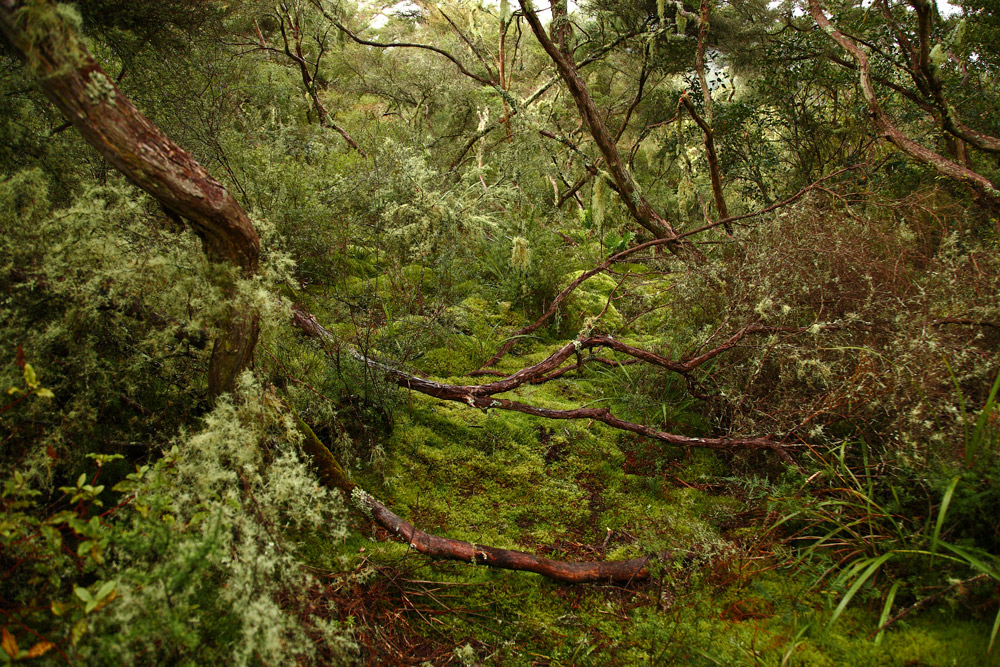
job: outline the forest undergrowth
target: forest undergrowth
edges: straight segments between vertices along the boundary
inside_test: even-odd
[[[1000,251],[997,86],[1000,20],[983,0],[961,0],[961,14],[943,16],[925,1],[774,4],[750,1],[555,3],[543,24],[530,3],[420,3],[390,10],[331,0],[163,2],[4,0],[0,9],[0,664],[688,665],[1000,665]],[[610,576],[579,575],[578,564],[606,563]],[[856,38],[885,48],[851,49]]]

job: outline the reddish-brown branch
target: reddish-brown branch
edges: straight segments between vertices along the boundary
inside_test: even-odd
[[[1000,153],[1000,139],[965,126],[958,118],[956,110],[945,97],[942,83],[936,67],[930,60],[930,37],[933,7],[927,0],[908,0],[916,12],[918,19],[918,27],[919,45],[914,58],[936,107],[940,112],[938,116],[943,129],[960,139],[981,150],[993,153]]]
[[[467,154],[478,141],[499,127],[509,125],[510,118],[518,113],[519,109],[529,106],[535,102],[550,88],[558,81],[560,77],[556,76],[551,78],[540,86],[528,97],[516,106],[512,106],[509,113],[500,121],[496,122],[473,134],[449,165],[449,171],[453,171],[464,159]],[[629,32],[599,49],[576,65],[577,69],[581,69],[599,60],[624,40],[635,35]],[[504,90],[508,90],[511,73],[508,77],[508,82]]]
[[[595,562],[576,562],[555,560],[523,552],[473,544],[462,540],[434,536],[423,531],[398,516],[382,503],[355,485],[327,448],[306,423],[296,414],[296,422],[304,436],[303,448],[312,460],[321,482],[330,489],[338,489],[351,499],[358,508],[374,522],[388,531],[391,536],[402,541],[419,553],[435,558],[462,561],[494,568],[533,572],[563,583],[583,583],[605,581],[629,582],[646,579],[649,575],[649,565],[658,556],[647,556],[621,561]],[[315,323],[311,315],[296,311],[294,322]],[[669,557],[669,552],[657,555],[661,558]]]
[[[349,145],[363,157],[367,158],[367,154],[347,132],[332,120],[319,95],[315,77],[309,70],[308,64],[303,53],[300,27],[298,14],[293,18],[285,6],[284,13],[278,17],[280,30],[284,46],[284,54],[297,65],[306,91],[313,103],[321,127],[328,127],[339,133]],[[263,47],[267,48],[258,26],[257,33]],[[322,53],[322,49],[316,60],[316,66],[314,71],[318,71],[319,63]],[[289,29],[292,34],[291,43],[288,34]],[[290,49],[294,42],[294,52]],[[286,20],[289,25],[286,30]]]
[[[609,257],[599,265],[582,273],[558,294],[543,314],[534,322],[520,329],[504,342],[496,353],[482,365],[481,369],[469,374],[474,375],[494,365],[507,354],[520,338],[536,331],[557,312],[561,303],[584,281],[608,269],[613,265],[640,251],[670,243],[673,239],[655,239],[627,249]],[[819,187],[822,183],[846,172],[860,168],[865,165],[852,165],[838,170],[821,178],[790,196],[782,200],[755,212],[724,218],[680,234],[677,238],[685,238],[717,227],[766,214],[795,202],[809,192]]]
[[[767,436],[744,438],[702,438],[670,433],[618,418],[606,408],[553,409],[534,406],[503,398],[495,398],[496,394],[507,392],[557,369],[570,356],[583,349],[606,347],[654,365],[682,374],[687,373],[733,347],[748,333],[769,332],[769,327],[748,326],[734,334],[724,343],[700,355],[681,362],[671,360],[654,353],[631,346],[606,336],[593,336],[567,344],[541,362],[521,370],[501,380],[481,385],[457,385],[441,383],[407,373],[372,359],[352,350],[349,354],[369,367],[384,373],[386,378],[403,388],[444,400],[454,401],[487,411],[491,409],[507,410],[549,419],[571,420],[586,419],[601,422],[613,428],[634,433],[675,446],[722,450],[745,449],[767,449],[775,451],[785,460],[792,462],[787,450],[795,446]],[[309,335],[331,342],[334,337],[311,315],[296,307],[293,311],[293,323]]]
[[[680,98],[683,104],[703,133],[711,184],[719,218],[724,220],[729,218],[729,214],[723,191],[721,173],[714,140],[714,131],[712,127],[698,112],[686,93]],[[732,235],[732,226],[728,223],[723,223],[723,227],[728,234]]]

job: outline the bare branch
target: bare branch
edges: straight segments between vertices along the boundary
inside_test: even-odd
[[[882,135],[908,155],[916,160],[933,168],[946,177],[969,186],[978,194],[985,197],[995,204],[1000,202],[1000,190],[986,177],[929,149],[906,136],[899,128],[894,125],[880,105],[872,86],[868,56],[857,44],[834,26],[825,14],[818,0],[809,0],[810,12],[814,20],[831,38],[852,55],[857,62],[861,87],[875,126]]]

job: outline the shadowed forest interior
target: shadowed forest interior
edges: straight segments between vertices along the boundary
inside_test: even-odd
[[[626,0],[405,0],[396,4],[346,0],[0,0],[0,661],[46,664],[687,665],[1000,665],[1000,602],[1000,7],[990,0]]]

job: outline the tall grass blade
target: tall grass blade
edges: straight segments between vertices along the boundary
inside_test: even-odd
[[[943,497],[942,503],[940,507],[932,537],[931,552],[935,554],[939,541],[939,537],[952,496],[959,480],[959,476],[955,476],[951,481]]]
[[[867,559],[858,565],[863,566],[867,563],[867,568],[860,574],[851,586],[835,610],[830,620],[827,625],[827,629],[831,628],[864,583],[868,581],[878,570],[894,553],[890,552],[873,559]],[[859,569],[856,565],[852,570]]]
[[[1000,389],[1000,374],[999,372],[992,386],[992,387],[986,403],[980,413],[978,417],[969,443],[972,456],[974,456],[979,453],[983,446],[986,445],[987,431],[989,420],[997,405],[996,400],[998,392]],[[971,464],[971,459],[967,450],[966,462],[967,466]]]
[[[990,640],[987,651],[987,654],[991,654],[995,644],[998,633],[1000,630],[1000,611],[999,609],[991,631]]]
[[[879,630],[874,640],[874,644],[878,646],[881,642],[886,629],[883,627],[889,619],[891,611],[900,584],[898,581],[893,583],[887,596],[878,624]]]

